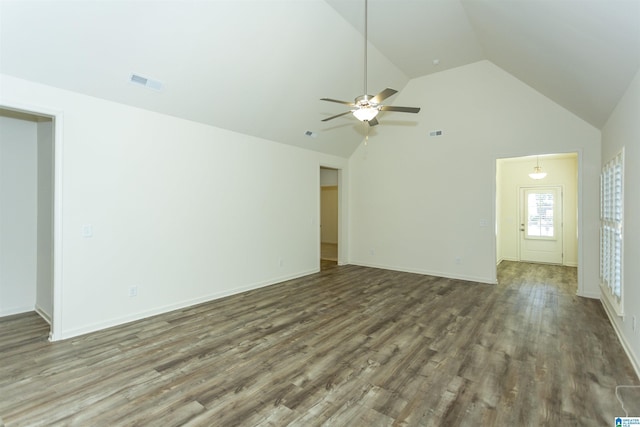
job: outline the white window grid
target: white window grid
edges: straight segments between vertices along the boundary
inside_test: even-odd
[[[623,181],[624,151],[622,151],[602,167],[601,175],[600,208],[600,276],[601,284],[609,300],[619,315],[623,314],[622,300],[623,296],[623,282],[622,269],[623,257],[622,253],[623,247],[622,243],[623,235]]]

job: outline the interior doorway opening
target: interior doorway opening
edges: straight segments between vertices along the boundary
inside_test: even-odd
[[[54,312],[54,212],[55,116],[0,106],[0,317],[36,311],[50,326],[50,338],[53,338]]]
[[[321,269],[333,267],[338,264],[339,256],[339,202],[340,198],[339,171],[340,170],[321,166],[320,171],[320,261]]]
[[[579,160],[578,153],[543,154],[522,157],[496,159],[496,260],[498,265],[503,261],[530,262],[560,265],[571,267],[579,267],[579,244],[578,239],[580,218],[578,198],[579,194]],[[535,179],[530,176],[536,166],[540,166],[547,175],[540,179]]]

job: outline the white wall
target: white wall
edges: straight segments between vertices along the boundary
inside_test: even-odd
[[[338,170],[334,169],[322,168],[320,170],[320,185],[324,187],[325,186],[338,186]]]
[[[640,182],[640,125],[638,121],[640,114],[640,73],[639,71],[603,129],[602,136],[602,164],[606,163],[612,158],[624,147],[625,151],[624,180],[623,261],[624,300],[623,305],[624,317],[609,313],[614,326],[618,332],[625,347],[635,365],[636,371],[640,376],[640,262],[640,194],[637,186]],[[638,325],[634,331],[632,327],[633,317],[637,319]]]
[[[321,242],[323,243],[338,244],[338,210],[339,192],[337,186],[325,186],[321,188],[321,212],[320,216],[321,220]]]
[[[322,168],[320,170],[321,200],[321,243],[328,243],[337,244],[339,235],[338,226],[339,228],[339,209],[338,170],[334,169]]]
[[[519,188],[534,186],[561,186],[564,192],[562,209],[563,217],[563,264],[569,266],[577,266],[578,262],[577,209],[577,155],[555,158],[540,157],[540,163],[547,175],[544,179],[537,181],[531,179],[528,175],[536,164],[536,158],[520,158],[504,160],[498,160],[498,168],[501,172],[497,180],[497,209],[496,213],[498,234],[497,243],[499,249],[498,254],[498,262],[502,259],[519,261],[519,253],[520,226],[519,213]]]
[[[347,170],[347,160],[134,108],[2,75],[0,104],[25,106],[32,110],[57,111],[61,113],[64,137],[55,143],[62,157],[62,185],[55,192],[62,202],[61,247],[62,278],[56,291],[60,299],[54,318],[55,339],[65,338],[176,308],[307,274],[319,270],[319,166],[326,165]],[[83,238],[83,225],[92,225],[93,237]],[[138,296],[129,298],[129,288],[137,285]]]
[[[496,247],[494,230],[496,158],[521,156],[544,152],[581,152],[583,226],[580,244],[582,251],[582,295],[598,296],[598,221],[600,150],[600,132],[596,129],[488,61],[481,62],[412,80],[392,103],[396,105],[418,106],[423,109],[416,117],[407,114],[384,113],[367,146],[361,145],[350,159],[351,187],[350,259],[352,263],[488,282],[496,281]],[[439,137],[429,137],[429,131],[439,129],[445,133]]]
[[[496,161],[496,189],[495,198],[496,202],[495,219],[495,224],[494,224],[496,235],[496,262],[499,264],[504,258],[503,254],[504,250],[502,246],[502,240],[501,236],[503,232],[502,228],[504,220],[501,207],[504,199],[503,192],[503,185],[500,184],[503,182],[503,169],[504,161]]]
[[[53,182],[53,122],[49,120],[37,122],[37,247],[37,277],[36,308],[42,316],[51,321],[53,313],[53,194],[54,187]]]
[[[36,250],[37,238],[36,234],[37,224],[36,210],[37,202],[37,128],[35,122],[0,116],[0,316],[30,311],[34,309],[36,297],[36,266],[37,254]]]

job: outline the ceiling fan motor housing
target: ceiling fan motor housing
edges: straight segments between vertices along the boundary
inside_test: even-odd
[[[375,102],[371,102],[371,100],[375,97],[371,95],[362,95],[355,98],[355,103],[357,106],[364,107],[370,107],[374,108],[378,106],[378,105],[380,105]]]

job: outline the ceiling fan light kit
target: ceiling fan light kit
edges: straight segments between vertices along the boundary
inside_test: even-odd
[[[380,111],[392,111],[410,113],[418,113],[421,109],[418,107],[385,106],[380,103],[384,100],[398,92],[395,89],[387,88],[375,96],[367,95],[367,60],[368,26],[367,22],[368,0],[365,0],[365,8],[364,19],[365,23],[364,40],[364,94],[356,97],[353,103],[329,98],[321,98],[322,101],[335,102],[353,107],[354,108],[346,112],[323,119],[322,121],[328,121],[345,115],[350,113],[357,119],[362,122],[366,122],[370,126],[374,126],[378,124],[376,117]]]
[[[360,108],[352,111],[353,115],[359,120],[364,122],[368,122],[375,118],[377,115],[379,111],[378,109],[371,107],[367,107],[363,108]]]

